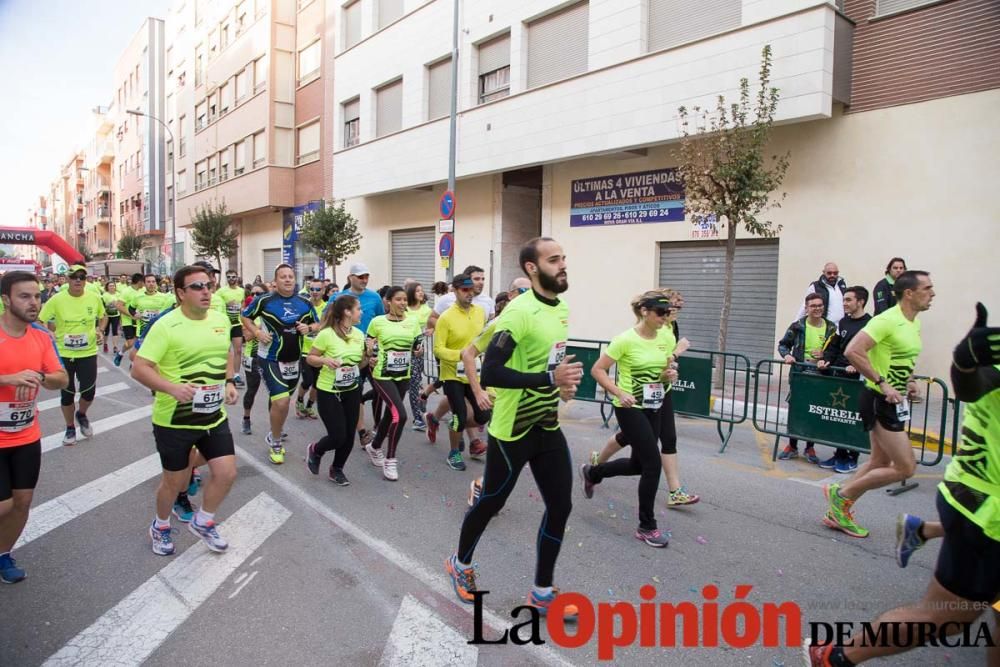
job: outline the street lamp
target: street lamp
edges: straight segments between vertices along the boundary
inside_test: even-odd
[[[176,226],[175,222],[176,214],[176,192],[175,181],[176,165],[174,161],[171,171],[171,198],[170,202],[171,214],[171,246],[170,250],[171,268],[171,272],[177,269],[175,256],[176,246]],[[137,110],[126,109],[126,113],[136,116],[141,116],[146,117],[160,124],[166,131],[169,137],[172,148],[176,151],[176,144],[172,132],[167,124],[157,117]]]

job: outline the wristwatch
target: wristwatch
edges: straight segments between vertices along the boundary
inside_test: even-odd
[[[875,382],[876,386],[880,386],[882,384],[886,382],[886,381],[885,377],[880,375]]]
[[[236,383],[234,378],[228,378],[225,380],[225,384],[231,384],[235,385]]]

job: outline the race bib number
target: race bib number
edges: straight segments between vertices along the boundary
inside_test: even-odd
[[[113,304],[106,304],[106,314],[109,316],[114,316],[119,314],[117,307]]]
[[[71,350],[77,350],[86,348],[88,345],[88,338],[87,334],[64,334],[63,344],[66,349]]]
[[[910,408],[910,404],[908,399],[904,397],[901,403],[896,404],[896,416],[898,421],[903,422],[907,422],[911,420]]]
[[[151,310],[140,311],[140,316],[143,321],[148,322],[154,319],[157,315],[159,311]]]
[[[35,401],[29,401],[27,402],[16,402],[0,403],[0,431],[9,433],[18,432],[27,428],[33,423],[35,416]]]
[[[289,380],[297,378],[299,374],[299,361],[293,362],[278,362],[279,372],[282,378],[282,379]]]
[[[409,350],[403,351],[395,351],[391,350],[386,352],[386,370],[392,372],[401,372],[407,370],[410,364],[411,353]]]
[[[226,308],[228,314],[233,315],[238,315],[241,311],[240,305],[236,302],[228,302]]]
[[[359,376],[359,370],[357,366],[341,366],[335,369],[335,378],[334,387],[340,389],[349,389],[356,384]]]
[[[457,362],[456,369],[456,374],[461,377],[466,377],[466,371],[464,362],[460,360]],[[480,357],[476,357],[475,364],[475,369],[477,376],[481,373],[482,362]]]
[[[643,408],[656,410],[660,408],[663,402],[665,392],[663,383],[647,383],[643,385]]]
[[[192,412],[200,414],[210,414],[218,411],[222,404],[224,399],[224,385],[219,384],[201,386],[197,388],[192,403]]]
[[[554,344],[550,351],[547,367],[547,370],[551,371],[563,361],[566,355],[566,342],[565,341]]]
[[[243,368],[248,372],[252,372],[253,368],[253,361],[252,357],[248,357],[244,356],[242,362]]]

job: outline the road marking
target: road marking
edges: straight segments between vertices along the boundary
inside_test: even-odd
[[[228,596],[228,599],[232,599],[236,597],[243,589],[246,586],[255,578],[259,571],[254,571]],[[246,576],[245,574],[241,576]]]
[[[99,386],[95,391],[96,396],[103,396],[125,390],[131,387],[125,383],[115,383],[107,386]],[[37,403],[37,410],[39,412],[60,406],[60,398],[55,398],[42,401]]]
[[[444,571],[443,564],[446,553],[442,555],[440,569],[433,572],[416,559],[409,556],[388,543],[370,534],[342,515],[332,510],[297,484],[266,465],[240,446],[235,446],[238,461],[255,468],[259,473],[308,506],[329,521],[376,553],[380,555],[425,586],[468,614],[472,613],[468,606],[458,601]],[[553,650],[545,646],[525,645],[525,649],[548,665],[572,666],[573,664]],[[503,629],[508,628],[510,623],[484,607],[483,612],[483,621],[494,628]]]
[[[478,664],[478,649],[468,644],[466,639],[410,595],[406,595],[401,603],[378,667],[428,667],[445,666],[464,667]]]
[[[150,404],[91,423],[96,435],[112,430],[143,418],[151,416],[153,406]],[[59,433],[43,437],[41,443],[43,453],[62,446],[63,433]]]
[[[140,665],[272,534],[289,518],[291,512],[265,493],[261,493],[234,513],[220,528],[231,546],[225,554],[212,553],[201,541],[191,547],[148,580],[70,641],[43,664],[48,666],[89,664]]]
[[[158,454],[151,455],[46,502],[31,510],[28,522],[16,546],[21,547],[55,529],[158,475],[162,471]]]

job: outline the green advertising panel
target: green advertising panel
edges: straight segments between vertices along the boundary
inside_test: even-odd
[[[678,381],[672,385],[672,399],[675,412],[706,417],[710,416],[711,404],[712,363],[710,358],[681,356],[678,360]]]
[[[801,439],[823,441],[843,445],[859,451],[868,452],[870,448],[868,435],[863,428],[859,408],[859,396],[863,387],[863,383],[852,379],[806,373],[793,372],[790,377],[788,407],[788,433]]]
[[[583,375],[575,397],[578,400],[588,400],[592,401],[597,400],[598,385],[590,374],[590,370],[600,357],[601,351],[599,347],[587,347],[576,345],[571,343],[567,345],[566,354],[575,356],[574,361],[582,362],[583,368]]]

